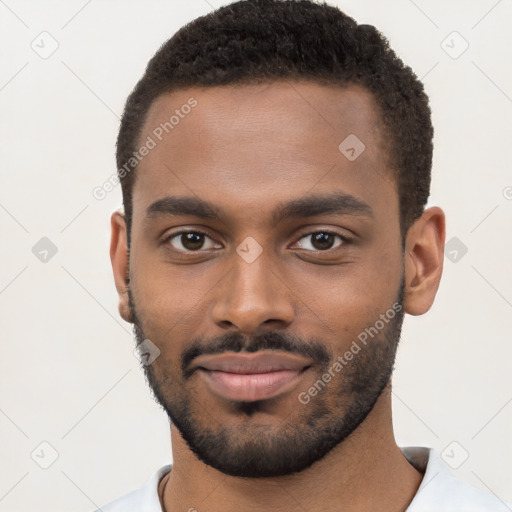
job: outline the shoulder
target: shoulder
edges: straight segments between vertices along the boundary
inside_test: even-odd
[[[511,512],[512,504],[506,502],[494,494],[476,488],[466,482],[456,478],[450,473],[447,466],[434,449],[415,447],[402,448],[403,453],[413,466],[424,472],[424,476],[420,486],[413,500],[407,509],[408,512]]]
[[[172,465],[168,464],[157,470],[146,482],[143,486],[128,493],[115,500],[110,502],[93,512],[161,512],[161,508],[158,493],[158,485],[160,481],[171,469]]]

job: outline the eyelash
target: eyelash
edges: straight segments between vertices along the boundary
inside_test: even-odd
[[[353,239],[345,234],[342,234],[338,232],[329,230],[319,230],[315,231],[302,234],[298,240],[299,241],[309,236],[320,233],[339,237],[341,240],[341,244],[336,247],[324,250],[307,250],[307,252],[327,253],[334,250],[338,249],[340,246],[352,243]],[[161,241],[165,244],[168,244],[173,239],[182,235],[191,233],[205,236],[213,240],[215,239],[208,233],[200,230],[184,230],[171,234]],[[201,252],[202,248],[195,251],[191,250],[172,249],[181,253],[188,253],[192,254]]]

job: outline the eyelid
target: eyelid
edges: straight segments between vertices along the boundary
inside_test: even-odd
[[[216,244],[218,243],[211,233],[203,229],[193,228],[187,228],[165,234],[161,239],[161,244],[167,244],[172,239],[184,234],[191,233],[203,235],[211,240]],[[198,253],[205,249],[200,249],[196,251],[185,251],[175,248],[171,248],[177,252],[186,253]]]
[[[209,237],[213,239],[214,238],[212,234],[203,228],[180,228],[182,229],[176,228],[180,230],[171,232],[167,231],[162,237],[161,240],[166,241],[178,235],[190,233],[201,234]]]
[[[302,238],[305,236],[312,235],[317,233],[321,233],[334,235],[338,236],[343,239],[343,240],[348,242],[353,240],[353,237],[344,232],[337,231],[334,229],[329,228],[325,229],[319,228],[321,229],[314,229],[306,232],[301,235],[300,238]]]
[[[326,229],[318,228],[303,233],[299,236],[297,240],[293,245],[297,244],[301,240],[306,237],[319,233],[334,235],[339,237],[343,241],[340,245],[336,247],[324,250],[299,249],[308,252],[328,253],[329,251],[333,251],[337,249],[341,246],[354,242],[354,237],[350,236],[345,233],[340,232],[333,229]]]

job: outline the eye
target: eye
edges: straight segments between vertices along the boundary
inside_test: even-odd
[[[220,245],[215,243],[210,236],[205,233],[197,231],[180,231],[182,232],[175,233],[165,239],[164,243],[171,245],[172,248],[178,251],[185,252],[194,252],[202,249],[205,250],[222,247]]]
[[[334,249],[346,243],[350,243],[351,240],[347,237],[338,233],[326,231],[317,231],[317,232],[306,234],[308,235],[302,237],[297,243],[300,249],[304,249],[312,251],[325,251]],[[306,243],[301,241],[306,240]]]

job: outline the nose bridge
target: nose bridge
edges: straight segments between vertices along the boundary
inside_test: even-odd
[[[254,247],[250,247],[250,241],[248,246],[240,245],[230,262],[231,270],[223,281],[223,286],[219,289],[212,312],[214,321],[219,325],[226,326],[234,325],[244,332],[255,332],[261,324],[272,320],[286,326],[293,320],[293,308],[289,296],[286,292],[286,288],[273,268],[268,255],[262,252],[254,258]],[[252,258],[245,257],[253,250]],[[248,250],[244,253],[244,248]]]

